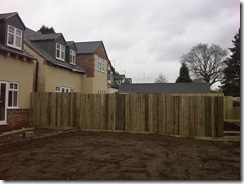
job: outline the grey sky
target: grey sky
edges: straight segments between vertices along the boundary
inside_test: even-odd
[[[240,1],[236,0],[68,0],[20,0],[16,1],[0,0],[0,13],[14,12],[18,12],[26,26],[34,30],[38,30],[43,25],[49,26],[54,28],[56,32],[61,32],[67,41],[75,41],[77,42],[103,40],[108,56],[117,71],[127,76],[132,78],[133,82],[153,82],[160,72],[167,77],[169,82],[175,82],[179,74],[180,65],[179,61],[182,54],[186,53],[194,46],[199,43],[218,44],[224,49],[233,48],[232,41],[240,26]]]

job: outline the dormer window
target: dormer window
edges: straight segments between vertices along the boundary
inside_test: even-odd
[[[65,59],[65,47],[64,46],[57,43],[56,44],[56,59],[58,59],[64,61]]]
[[[70,52],[70,63],[74,65],[76,64],[76,52],[75,51],[71,49]]]
[[[21,50],[22,48],[22,30],[21,30],[9,25],[8,28],[7,41],[7,45],[14,48]]]

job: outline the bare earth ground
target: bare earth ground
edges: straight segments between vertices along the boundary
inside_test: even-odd
[[[240,142],[225,142],[207,141],[184,138],[180,138],[151,134],[110,133],[100,132],[93,132],[75,131],[58,134],[61,132],[39,129],[35,129],[35,137],[29,138],[24,138],[18,134],[10,136],[0,137],[0,179],[3,180],[240,180]]]

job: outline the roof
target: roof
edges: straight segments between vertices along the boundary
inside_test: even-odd
[[[141,93],[146,94],[150,93],[165,94],[186,94],[205,93],[210,93],[210,87],[209,83],[135,83],[133,84],[121,84],[118,91],[120,93]]]
[[[77,51],[76,45],[74,41],[68,41],[66,42],[67,46],[71,47],[69,46],[73,45],[74,45],[74,46]]]
[[[78,66],[70,64],[66,62],[64,62],[57,60],[52,57],[47,53],[30,41],[25,37],[24,42],[28,45],[34,50],[47,60],[49,63],[54,65],[57,66],[68,69],[74,72],[83,73],[85,73],[85,70],[82,68]]]
[[[114,74],[114,80],[124,80],[125,79],[125,75],[123,74]]]
[[[4,47],[1,43],[0,45],[0,50],[7,52],[13,53],[19,55],[26,57],[30,59],[36,60],[35,59],[37,58],[35,58],[28,52],[24,49],[22,50],[12,49],[8,47]]]
[[[49,34],[45,34],[31,35],[26,35],[28,36],[28,40],[33,41],[39,41],[54,40],[60,36],[62,36],[62,34],[60,33],[47,33]]]
[[[75,42],[75,44],[77,48],[77,54],[91,54],[95,52],[102,43],[102,41],[92,41],[90,42]]]
[[[20,17],[17,12],[12,12],[10,13],[6,13],[0,14],[0,21],[4,21],[16,15],[17,15],[20,21],[24,27],[26,27],[24,23]]]
[[[74,41],[68,41],[66,42],[68,46],[72,45],[73,43],[75,45]]]
[[[25,36],[38,35],[42,34],[40,33],[39,33],[29,28],[26,28],[24,32]]]
[[[13,13],[8,13],[0,14],[0,20],[4,20],[3,19],[5,20],[12,17],[13,16],[19,13],[15,12],[11,12]]]

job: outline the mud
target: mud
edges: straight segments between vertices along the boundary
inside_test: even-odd
[[[91,132],[75,131],[67,133],[61,133],[39,130],[35,130],[36,137],[26,139],[17,134],[11,138],[0,138],[0,179],[3,180],[156,180],[240,180],[240,142],[220,142],[197,140],[186,138],[180,138],[151,134],[110,133],[100,132]]]

